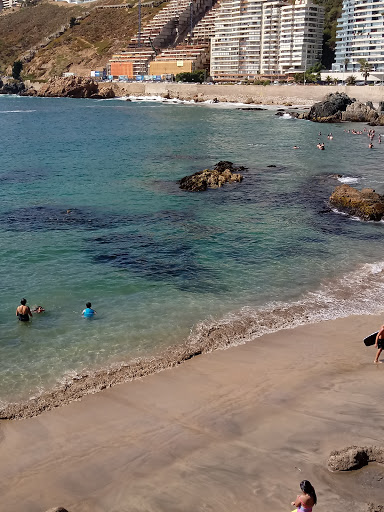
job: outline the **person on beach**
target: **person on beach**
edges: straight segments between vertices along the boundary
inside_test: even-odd
[[[95,310],[91,308],[91,304],[92,303],[88,302],[86,304],[86,310],[85,308],[82,312],[82,316],[85,318],[92,318],[96,312]]]
[[[375,346],[378,350],[375,358],[374,363],[379,363],[379,357],[384,347],[384,324],[380,329],[376,337]]]
[[[29,317],[33,316],[29,306],[26,305],[26,301],[27,302],[25,298],[22,298],[19,305],[16,310],[16,316],[18,317],[19,321],[25,322],[29,321]]]
[[[300,489],[301,487],[302,494],[298,495],[295,501],[291,502],[291,505],[296,507],[298,511],[303,512],[312,512],[312,508],[317,502],[317,498],[315,490],[311,483],[307,480],[303,480],[300,484]]]

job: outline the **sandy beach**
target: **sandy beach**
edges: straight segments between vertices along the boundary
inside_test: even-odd
[[[258,338],[244,345],[193,358],[180,366],[142,379],[119,385],[27,420],[1,422],[1,510],[39,512],[61,505],[72,512],[173,511],[233,511],[292,510],[290,503],[299,491],[299,482],[305,478],[312,482],[318,494],[318,510],[338,511],[352,509],[357,512],[367,510],[367,503],[384,504],[384,468],[374,463],[357,471],[331,474],[325,465],[331,451],[353,445],[383,445],[384,431],[382,397],[384,364],[374,365],[375,348],[363,346],[362,338],[378,328],[382,320],[379,316],[357,316],[284,330]]]

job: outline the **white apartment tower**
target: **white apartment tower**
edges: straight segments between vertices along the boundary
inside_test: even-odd
[[[384,12],[384,0],[343,0],[342,14],[338,21],[336,48],[335,62],[332,67],[333,71],[353,72],[359,72],[360,67],[359,60],[364,59],[370,63],[374,71],[384,72],[384,17],[382,13]]]
[[[321,55],[324,14],[324,8],[311,3],[311,0],[293,0],[291,4],[286,1],[244,0],[222,0],[216,15],[214,34],[211,43],[211,75],[216,79],[231,79],[254,78],[260,74],[272,75],[303,71],[321,59]]]
[[[281,24],[280,39],[279,68],[281,73],[305,70],[321,60],[322,52],[322,45],[324,25],[324,8],[307,0],[296,0],[294,4],[291,4],[281,7]]]

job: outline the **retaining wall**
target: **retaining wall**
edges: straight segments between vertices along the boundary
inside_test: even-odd
[[[363,102],[370,101],[377,105],[379,101],[384,101],[384,86],[325,86],[298,85],[290,86],[278,85],[274,86],[238,85],[213,85],[197,84],[163,83],[101,83],[100,88],[112,86],[117,96],[130,95],[154,95],[163,96],[168,94],[172,97],[188,100],[197,99],[201,101],[217,99],[222,102],[241,102],[261,104],[274,104],[281,105],[288,103],[302,105],[310,105],[315,102],[323,100],[327,93],[344,92],[349,96]]]

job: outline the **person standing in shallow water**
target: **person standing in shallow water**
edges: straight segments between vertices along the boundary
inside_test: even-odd
[[[96,312],[96,311],[91,308],[91,304],[92,303],[88,302],[86,304],[86,309],[83,310],[82,315],[85,318],[92,318]]]
[[[20,304],[17,308],[16,311],[16,315],[20,321],[26,322],[29,321],[29,317],[33,316],[29,306],[26,305],[27,300],[24,298],[20,300]]]
[[[384,324],[380,329],[376,337],[375,346],[378,350],[375,358],[374,363],[379,363],[379,357],[384,347]]]
[[[307,480],[303,480],[300,484],[300,486],[302,493],[298,495],[295,501],[291,502],[291,505],[296,507],[298,512],[312,512],[312,508],[317,502],[317,498],[315,490],[311,483]]]

